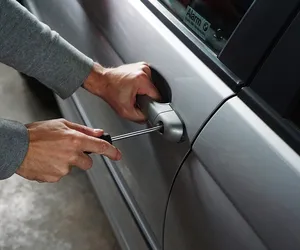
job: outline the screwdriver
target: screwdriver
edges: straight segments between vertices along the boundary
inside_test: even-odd
[[[113,144],[114,141],[117,141],[126,139],[142,135],[151,133],[157,131],[161,130],[163,127],[163,125],[159,125],[149,128],[133,132],[120,135],[114,136],[113,137],[109,134],[108,133],[104,133],[102,136],[98,137],[98,138],[106,141],[111,144]],[[91,154],[91,152],[84,152],[87,154]]]
[[[133,132],[124,134],[111,137],[111,135],[107,133],[105,133],[100,137],[98,138],[104,140],[110,143],[111,144],[116,141],[122,140],[138,136],[151,133],[157,131],[161,130],[163,127],[163,125],[159,125],[149,128]]]

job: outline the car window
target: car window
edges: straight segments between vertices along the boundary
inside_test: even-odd
[[[244,99],[248,105],[253,108],[260,117],[300,155],[300,87],[299,66],[297,62],[300,56],[299,43],[300,45],[300,36],[299,32],[300,22],[300,11],[294,14],[294,19],[290,19],[283,33],[269,55],[265,60],[256,74],[248,85],[250,89]]]
[[[220,52],[233,32],[244,15],[255,0],[158,0],[162,3],[178,18],[199,38],[216,53]]]

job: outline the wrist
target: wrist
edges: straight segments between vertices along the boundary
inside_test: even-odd
[[[108,79],[106,75],[108,69],[104,68],[104,67],[97,63],[94,63],[91,71],[89,75],[85,81],[83,85],[84,88],[90,92],[96,95],[101,96],[106,91],[104,91],[107,87],[108,83]]]

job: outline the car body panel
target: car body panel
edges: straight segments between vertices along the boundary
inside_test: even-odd
[[[227,249],[234,250],[265,250],[267,249],[246,221],[235,207],[230,201],[222,190],[206,170],[205,168],[194,152],[192,152],[183,165],[177,177],[173,187],[167,211],[165,231],[164,246],[164,250],[172,250],[176,249],[185,250],[198,249],[221,250]]]
[[[267,247],[274,250],[285,249],[293,250],[299,249],[300,241],[300,172],[300,156],[294,151],[249,108],[238,97],[234,97],[225,103],[208,123],[194,144],[193,150],[207,171],[218,184],[236,208],[262,240]]]

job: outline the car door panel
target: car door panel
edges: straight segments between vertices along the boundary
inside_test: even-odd
[[[115,143],[123,153],[123,161],[110,163],[117,173],[116,177],[128,187],[126,191],[127,202],[136,206],[139,214],[136,219],[140,229],[149,241],[154,243],[150,247],[157,249],[161,248],[163,223],[165,208],[173,178],[185,155],[188,151],[200,128],[207,120],[213,111],[227,98],[233,95],[232,91],[156,18],[140,1],[110,0],[89,1],[55,0],[48,1],[28,0],[40,19],[48,24],[76,47],[97,61],[106,66],[117,66],[123,63],[128,63],[138,61],[147,61],[165,78],[168,83],[172,93],[171,105],[181,118],[186,128],[185,142],[178,144],[169,142],[157,133]],[[93,127],[101,127],[112,135],[116,135],[137,130],[146,127],[123,120],[103,101],[80,88],[73,96],[81,108],[80,112],[86,116]],[[96,186],[98,182],[100,172],[94,171],[92,181]],[[79,3],[84,7],[88,14],[84,12]],[[92,19],[96,26],[88,19],[87,15]]]
[[[194,145],[193,150],[210,175],[219,185],[240,213],[268,247],[275,250],[284,249],[294,250],[299,249],[300,241],[300,203],[299,199],[300,191],[300,182],[299,175],[300,157],[251,110],[236,96],[225,103],[210,120],[197,139]]]
[[[182,250],[200,249],[207,250],[222,250],[226,249],[235,250],[267,250],[267,249],[252,229],[247,223],[214,180],[205,169],[205,168],[194,152],[192,152],[183,165],[175,181],[172,191],[167,211],[165,228],[164,249],[169,250],[179,249]]]

